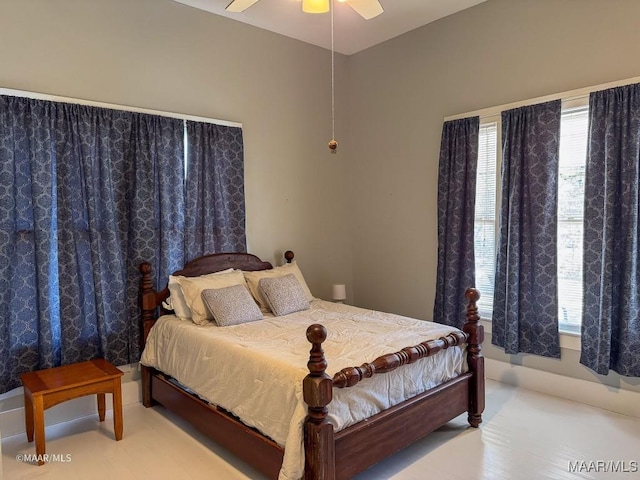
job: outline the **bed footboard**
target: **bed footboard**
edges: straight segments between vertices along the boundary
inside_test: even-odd
[[[484,408],[484,359],[481,352],[481,344],[484,338],[483,326],[478,323],[479,317],[476,303],[480,296],[476,289],[470,288],[465,295],[468,301],[465,324],[462,332],[455,332],[441,338],[424,342],[412,347],[407,347],[398,352],[381,356],[370,363],[343,369],[332,378],[326,374],[327,364],[322,346],[327,336],[326,328],[319,324],[311,325],[307,330],[307,338],[312,345],[308,365],[309,373],[303,381],[303,398],[308,407],[308,415],[305,421],[305,480],[333,480],[350,477],[374,464],[381,459],[418,439],[464,412],[468,411],[468,422],[473,428],[480,425]],[[404,365],[435,354],[441,350],[466,342],[467,346],[467,360],[469,372],[423,394],[337,434],[327,417],[333,387],[344,388],[353,386],[365,378],[394,370]],[[373,431],[384,437],[385,449],[369,448],[365,452],[361,448],[363,444],[370,444]],[[336,459],[336,437],[340,437],[341,455]],[[428,421],[416,422],[416,418],[427,418]],[[415,414],[422,411],[426,416]]]

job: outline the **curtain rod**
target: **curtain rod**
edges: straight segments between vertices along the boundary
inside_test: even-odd
[[[83,105],[118,110],[155,115],[205,123],[209,123],[226,126],[242,128],[242,123],[184,114],[136,107],[117,104],[114,104],[54,95],[43,93],[19,90],[0,87],[0,95],[19,97],[24,97],[39,100],[43,100]]]
[[[499,115],[502,111],[525,106],[556,100],[561,100],[565,102],[575,101],[588,98],[591,93],[597,91],[636,83],[640,83],[640,77],[633,77],[626,79],[567,91],[560,93],[509,103],[445,117],[445,121],[455,120],[470,117],[478,116],[482,119]]]

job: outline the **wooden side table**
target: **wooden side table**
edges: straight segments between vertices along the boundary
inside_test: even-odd
[[[124,373],[103,358],[49,369],[20,374],[24,389],[24,398],[25,418],[27,438],[29,442],[33,441],[35,432],[35,446],[39,465],[44,464],[45,444],[45,433],[44,410],[56,405],[62,402],[87,395],[96,394],[99,417],[100,422],[105,420],[105,394],[110,393],[113,397],[113,411],[115,440],[121,440],[123,429],[121,389],[121,377]]]

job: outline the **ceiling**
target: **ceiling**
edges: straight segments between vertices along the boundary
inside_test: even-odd
[[[335,1],[334,24],[335,51],[348,55],[358,52],[441,18],[483,2],[487,0],[379,0],[384,9],[384,13],[370,20],[365,20],[346,4]],[[174,1],[255,26],[328,49],[331,49],[330,14],[308,14],[301,12],[301,0],[262,0],[240,13],[225,12],[225,8],[231,0],[174,0]]]

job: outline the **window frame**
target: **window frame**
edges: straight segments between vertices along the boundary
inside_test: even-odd
[[[495,150],[496,154],[495,163],[495,186],[496,190],[495,194],[494,215],[494,248],[493,269],[495,272],[497,249],[499,248],[500,210],[502,191],[502,177],[501,173],[502,165],[502,132],[501,115],[497,114],[483,117],[480,118],[479,144],[482,142],[481,134],[483,126],[490,125],[496,125],[496,143]],[[580,97],[562,101],[562,115],[579,110],[584,110],[588,116],[588,96]],[[575,335],[580,335],[580,325],[572,323],[563,322],[563,316],[558,314],[558,326],[559,332]],[[479,304],[479,312],[483,320],[491,321],[491,315],[488,307],[493,308],[493,302],[483,301],[481,296],[481,304]],[[584,216],[574,219],[573,222],[584,222]],[[479,185],[477,183],[476,188],[476,200],[478,197],[478,189]],[[560,222],[560,215],[558,215],[558,225]],[[493,295],[492,289],[488,294]],[[588,130],[584,133],[588,136]],[[478,177],[480,174],[480,170],[478,170]],[[563,308],[560,304],[558,308]]]
[[[587,116],[587,121],[585,135],[585,141],[588,141],[589,96],[571,99],[562,102],[562,115],[568,114],[569,115],[582,110]],[[577,335],[581,335],[581,329],[582,317],[579,324],[564,322],[563,320],[564,316],[559,313],[558,317],[559,331],[562,333]],[[566,223],[582,223],[580,252],[584,251],[582,245],[584,230],[584,190],[582,193],[582,216],[571,219],[567,218],[561,222]],[[584,287],[582,284],[582,255],[580,255],[580,295],[580,307],[582,310],[583,304],[583,300],[582,296]],[[585,145],[585,154],[584,163],[586,175],[586,158],[588,145]],[[558,211],[558,228],[560,228],[561,218]],[[558,283],[560,283],[560,272],[558,272]],[[564,157],[560,155],[560,163]],[[557,268],[560,270],[560,261]],[[583,188],[584,186],[585,178],[583,178]],[[561,143],[562,141],[562,130],[561,132]],[[562,142],[559,147],[562,149]],[[559,183],[560,181],[560,171],[559,173]],[[558,308],[562,308],[561,303]]]

